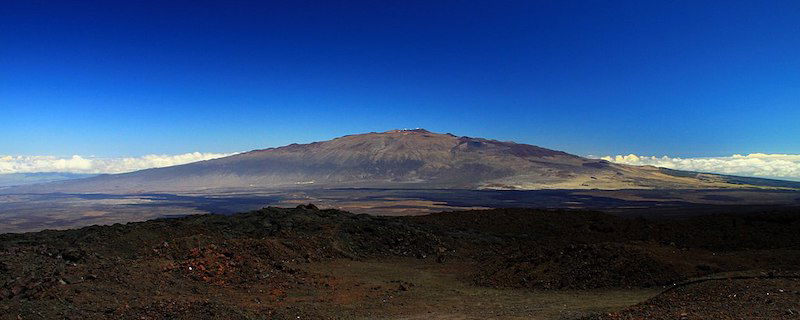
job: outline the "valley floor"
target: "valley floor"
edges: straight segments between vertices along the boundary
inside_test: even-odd
[[[299,188],[290,190],[250,189],[232,189],[185,193],[85,194],[48,193],[42,194],[17,194],[0,192],[0,233],[32,232],[47,229],[70,229],[93,225],[106,225],[199,214],[231,214],[259,209],[268,206],[293,207],[299,204],[313,203],[320,207],[374,215],[393,216],[423,215],[444,211],[497,208],[531,208],[596,210],[617,215],[629,216],[664,217],[670,218],[736,212],[759,212],[768,210],[800,207],[800,192],[795,190],[743,189],[715,189],[705,190],[683,189],[635,190],[476,190],[408,189]]]
[[[487,319],[491,318],[514,319],[540,319],[577,318],[587,315],[613,311],[640,302],[657,294],[658,289],[611,289],[579,290],[522,290],[510,288],[494,288],[473,285],[463,278],[471,267],[467,264],[455,263],[445,264],[411,258],[376,261],[361,261],[339,260],[326,263],[309,265],[309,269],[319,273],[334,276],[338,281],[336,289],[331,292],[330,301],[337,302],[326,304],[323,313],[331,317],[372,319],[377,318],[406,319]],[[326,299],[310,298],[307,302],[318,304]]]

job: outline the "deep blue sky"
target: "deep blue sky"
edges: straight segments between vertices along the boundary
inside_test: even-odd
[[[680,156],[713,156],[755,152],[800,153],[800,1],[402,1],[266,1],[250,2],[228,1],[2,1],[0,15],[0,155],[62,155],[131,156],[154,153],[171,154],[193,151],[227,152],[327,139],[346,134],[402,128],[423,127],[433,131],[530,143],[587,156],[626,153]]]

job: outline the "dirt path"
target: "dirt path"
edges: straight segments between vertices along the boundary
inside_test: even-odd
[[[657,294],[658,289],[570,291],[537,291],[510,289],[498,289],[474,286],[456,276],[464,273],[465,264],[451,262],[442,264],[412,258],[377,261],[358,261],[340,260],[313,264],[307,267],[310,272],[333,275],[338,286],[330,291],[328,299],[339,302],[330,305],[332,313],[366,319],[382,318],[389,319],[483,319],[492,318],[515,319],[563,319],[578,318],[589,314],[617,310],[643,301]]]

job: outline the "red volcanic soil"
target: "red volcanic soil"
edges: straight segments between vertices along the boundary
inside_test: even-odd
[[[788,317],[796,316],[800,288],[794,276],[800,267],[800,212],[789,211],[740,215],[721,215],[678,220],[627,219],[590,211],[554,211],[523,209],[504,209],[451,212],[412,217],[378,217],[317,208],[311,205],[291,209],[271,208],[230,216],[207,215],[59,231],[0,235],[0,319],[165,319],[313,319],[392,318],[529,319],[574,318],[636,319],[645,318],[680,319]],[[707,277],[717,279],[673,285]]]
[[[800,319],[800,273],[782,274],[743,275],[718,278],[711,280],[694,282],[676,287],[640,304],[615,312],[587,317],[586,319],[687,319]]]

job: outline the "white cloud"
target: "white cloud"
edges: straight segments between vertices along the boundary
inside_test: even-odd
[[[794,154],[773,154],[755,153],[742,156],[738,154],[727,157],[691,158],[642,156],[632,154],[626,155],[608,156],[600,158],[611,162],[634,165],[649,165],[673,169],[744,176],[760,177],[793,180],[800,180],[800,155]]]
[[[0,174],[50,172],[61,172],[95,174],[106,173],[122,173],[151,168],[162,167],[177,165],[229,156],[236,153],[205,153],[196,152],[176,155],[148,155],[140,157],[111,158],[84,157],[77,155],[66,158],[61,158],[53,156],[0,156]]]
[[[75,155],[71,157],[39,156],[0,156],[0,174],[50,172],[62,172],[91,174],[112,173],[122,173],[151,168],[171,166],[224,157],[236,153],[206,153],[195,152],[176,155],[146,155],[141,157],[109,158],[86,157]],[[774,178],[800,181],[800,154],[773,154],[756,153],[745,155],[738,154],[727,157],[691,158],[644,156],[632,154],[600,157],[611,162],[634,165],[649,165],[681,170],[759,177]]]

